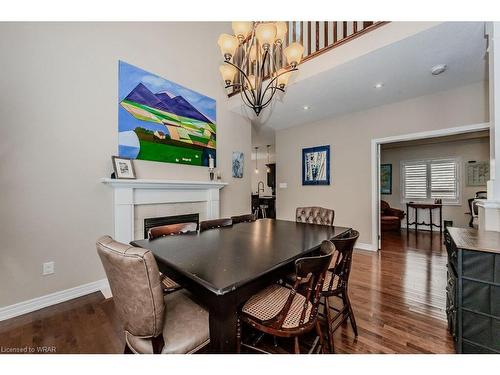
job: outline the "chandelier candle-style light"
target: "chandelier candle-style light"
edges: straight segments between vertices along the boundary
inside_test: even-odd
[[[283,49],[283,44],[287,30],[287,22],[231,22],[234,35],[222,34],[217,41],[224,59],[224,64],[219,67],[226,89],[233,87],[239,89],[243,102],[249,107],[253,109],[258,117],[262,109],[270,104],[277,90],[284,92],[289,79],[292,72],[298,70],[297,66],[302,59],[304,48],[300,43],[295,42]]]

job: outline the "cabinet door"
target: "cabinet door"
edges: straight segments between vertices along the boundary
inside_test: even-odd
[[[452,270],[450,269],[450,265],[448,265],[447,281],[446,292],[446,310],[448,325],[448,329],[454,340],[457,341],[457,335],[458,331],[457,322],[457,305],[458,297],[457,280],[456,276]]]

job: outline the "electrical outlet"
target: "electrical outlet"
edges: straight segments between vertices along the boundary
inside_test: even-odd
[[[55,264],[52,260],[52,262],[49,262],[43,263],[43,266],[42,275],[49,275],[54,273],[55,271]]]
[[[287,183],[285,182],[281,182],[280,184],[279,182],[279,187],[282,189],[287,188]]]

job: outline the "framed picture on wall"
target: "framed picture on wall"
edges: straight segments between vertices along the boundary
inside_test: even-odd
[[[232,177],[237,178],[243,178],[244,157],[244,156],[243,152],[235,151],[234,150],[232,157]]]
[[[136,177],[132,159],[117,157],[119,156],[112,156],[112,162],[115,175],[117,179],[136,179]]]
[[[302,185],[330,185],[330,148],[329,144],[324,146],[320,146],[309,148],[304,148],[302,151]]]
[[[391,195],[392,193],[392,164],[381,164],[380,169],[380,190],[381,194],[387,195]]]

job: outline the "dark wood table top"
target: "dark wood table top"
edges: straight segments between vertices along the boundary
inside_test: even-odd
[[[290,221],[266,219],[262,219],[251,223],[242,223],[236,224],[231,227],[209,230],[199,233],[163,237],[152,240],[141,240],[131,241],[132,245],[148,249],[152,251],[157,260],[194,281],[204,286],[210,291],[218,295],[223,295],[288,263],[319,248],[322,241],[340,236],[351,228],[305,224]]]

